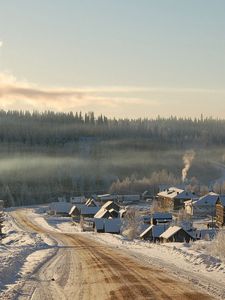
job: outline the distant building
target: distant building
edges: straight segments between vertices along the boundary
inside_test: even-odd
[[[223,196],[219,196],[216,202],[216,225],[219,227],[225,226],[225,195],[221,195]]]
[[[69,213],[73,205],[71,203],[65,202],[53,202],[49,204],[49,208],[48,212],[51,216],[52,215],[69,216]]]
[[[175,210],[180,210],[178,209],[184,208],[184,202],[188,200],[192,200],[197,198],[196,197],[193,193],[175,187],[171,187],[159,193],[158,192],[157,196],[159,200],[164,207],[169,207]]]

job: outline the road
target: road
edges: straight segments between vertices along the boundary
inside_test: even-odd
[[[53,300],[87,299],[94,300],[109,299],[113,300],[120,299],[124,299],[179,300],[208,300],[213,298],[196,290],[189,284],[169,275],[164,271],[148,265],[144,265],[118,250],[94,241],[83,234],[69,234],[57,233],[53,231],[48,231],[31,222],[27,217],[26,211],[18,210],[12,213],[12,215],[16,221],[24,230],[47,234],[59,243],[55,255],[46,262],[34,273],[25,282],[17,292],[16,299],[23,300],[27,299],[38,300]]]

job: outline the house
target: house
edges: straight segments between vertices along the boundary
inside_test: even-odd
[[[73,219],[74,221],[78,222],[80,221],[80,217],[87,218],[93,218],[95,214],[99,211],[99,206],[94,201],[89,199],[85,204],[77,204],[72,207],[69,213],[69,214]]]
[[[119,214],[120,208],[116,203],[112,201],[108,201],[101,207],[94,217],[95,218],[111,218],[109,217],[115,218],[119,217]]]
[[[215,214],[216,201],[217,201],[219,195],[213,192],[211,192],[201,197],[196,201],[190,200],[185,202],[185,209],[187,213],[191,215],[195,215],[197,214],[203,216],[209,215],[214,216]]]
[[[168,229],[169,225],[165,224],[160,224],[162,225],[150,225],[145,231],[140,234],[140,238],[146,240],[152,241],[155,242],[160,240],[160,235]]]
[[[167,212],[156,212],[152,214],[151,220],[151,224],[155,225],[164,223],[168,223],[172,222],[172,214]]]
[[[110,219],[102,218],[97,218],[99,219],[94,219],[94,228],[96,232],[109,233],[115,234],[119,234],[121,229],[122,222],[120,218],[113,218],[115,219],[109,218]]]
[[[178,226],[170,226],[169,228],[160,235],[160,241],[165,242],[184,242],[184,241],[188,243],[191,241],[189,240],[195,240],[195,239],[192,234],[183,229],[182,227]]]
[[[169,207],[175,210],[178,210],[184,207],[184,202],[188,200],[196,199],[196,196],[192,193],[175,187],[171,187],[167,189],[158,193],[157,196],[158,200],[160,201],[163,207]]]
[[[52,215],[69,216],[69,213],[73,205],[71,203],[65,202],[53,202],[51,203],[50,203],[48,212],[51,216]]]
[[[225,195],[220,195],[222,196],[219,196],[216,202],[216,225],[219,227],[225,226]]]
[[[109,201],[103,205],[95,215],[94,218],[94,225],[95,231],[100,232],[116,233],[120,233],[121,224],[122,224],[121,220],[121,216],[124,212],[123,211],[121,215],[120,212],[120,208],[116,203],[112,201]]]

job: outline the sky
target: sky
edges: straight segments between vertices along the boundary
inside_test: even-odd
[[[225,0],[219,0],[63,0],[6,0],[0,0],[0,109],[72,111],[94,112],[112,117],[132,118],[166,116],[192,117],[209,116],[225,118]]]

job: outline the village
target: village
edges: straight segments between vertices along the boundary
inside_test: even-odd
[[[102,233],[122,234],[125,231],[130,239],[138,238],[154,242],[186,242],[204,239],[208,239],[212,240],[216,235],[218,231],[222,229],[225,224],[225,196],[210,192],[199,198],[195,194],[176,187],[170,187],[159,192],[155,197],[149,198],[147,190],[141,195],[113,195],[109,194],[99,195],[95,195],[87,200],[84,196],[76,197],[71,197],[68,202],[65,197],[60,197],[58,201],[50,203],[46,210],[47,216],[70,217],[72,223],[82,231],[92,231]]]

